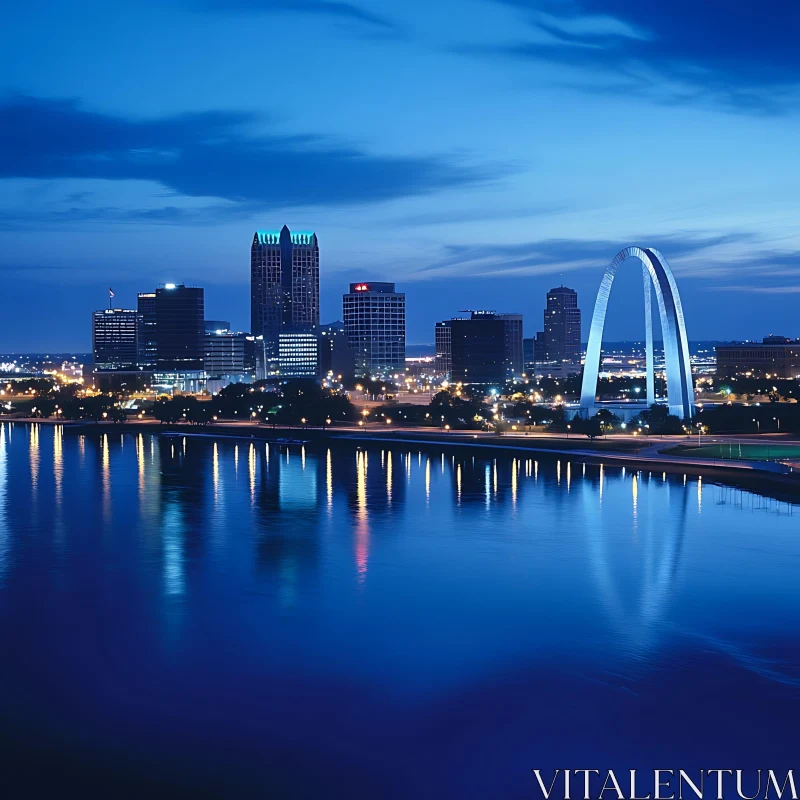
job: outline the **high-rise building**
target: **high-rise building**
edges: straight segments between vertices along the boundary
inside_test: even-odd
[[[355,375],[353,352],[348,343],[343,321],[337,321],[332,323],[324,324],[319,327],[319,371],[320,377],[332,376],[336,378],[340,375],[344,377]]]
[[[137,300],[137,308],[139,315],[139,340],[138,344],[139,350],[138,362],[141,369],[152,370],[156,367],[157,353],[157,347],[155,331],[156,327],[155,292],[138,293]]]
[[[493,311],[472,311],[470,318],[455,318],[449,321],[451,345],[451,379],[457,382],[501,388],[505,383],[521,376],[523,368],[522,327],[522,314],[499,314]]]
[[[93,312],[93,351],[95,371],[132,371],[137,369],[139,352],[139,335],[140,319],[137,311],[130,309],[114,309],[110,308]]]
[[[544,360],[539,362],[539,370],[567,376],[581,371],[581,314],[577,301],[577,293],[571,288],[561,286],[549,290],[547,297],[547,305],[544,315],[544,332],[537,334],[537,340],[541,336],[544,341]]]
[[[350,283],[350,293],[343,295],[343,318],[346,335],[354,356],[354,368],[357,375],[368,374],[385,375],[405,372],[405,294],[396,292],[394,283],[381,282]]]
[[[452,370],[452,334],[450,320],[437,322],[435,328],[435,356],[434,369],[436,374],[440,377],[450,379]]]
[[[251,332],[255,337],[262,336],[268,358],[278,358],[278,338],[281,331],[294,331],[309,332],[319,324],[319,248],[316,234],[312,232],[291,232],[286,225],[281,231],[256,231],[251,246]]]
[[[205,343],[204,338],[204,289],[169,283],[155,290],[156,385],[164,387],[176,387],[182,391],[198,391],[203,388]]]

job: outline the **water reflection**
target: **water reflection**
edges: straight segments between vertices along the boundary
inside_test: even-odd
[[[0,422],[0,588],[2,588],[7,567],[9,540],[7,497],[8,487],[8,459],[6,438],[8,426],[10,436],[10,426]]]
[[[724,686],[745,687],[757,704],[797,711],[796,629],[800,623],[800,590],[794,576],[800,545],[790,507],[703,480],[561,459],[401,447],[295,446],[223,438],[72,431],[51,425],[23,428],[0,424],[0,639],[6,644],[0,679],[32,702],[23,711],[33,727],[51,713],[57,729],[99,725],[86,710],[102,697],[102,729],[124,754],[127,730],[156,730],[177,720],[153,748],[189,742],[201,697],[203,716],[220,722],[203,733],[210,745],[197,758],[251,744],[300,742],[306,750],[334,748],[336,762],[372,746],[378,763],[421,753],[449,759],[441,741],[450,736],[457,761],[502,741],[488,762],[499,776],[555,737],[538,733],[542,715],[581,707],[615,714],[618,754],[641,757],[641,712],[670,706],[664,687],[687,686],[686,696],[708,698]],[[65,676],[62,690],[42,678],[56,664]],[[336,725],[356,708],[359,718],[344,738]],[[578,732],[587,719],[571,717],[555,734]],[[681,745],[701,747],[700,732],[682,731]],[[463,736],[465,718],[480,731],[479,742]],[[31,478],[38,477],[36,509],[31,508]],[[45,535],[61,518],[61,540]],[[140,688],[134,704],[120,686]],[[746,723],[762,733],[770,729],[751,717]],[[650,749],[675,738],[646,739]]]

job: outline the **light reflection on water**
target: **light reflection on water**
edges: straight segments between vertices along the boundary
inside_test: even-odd
[[[715,764],[741,744],[735,732],[760,731],[757,744],[776,763],[797,738],[785,734],[798,711],[800,519],[791,506],[697,478],[570,461],[380,446],[287,446],[220,438],[99,432],[79,435],[60,425],[13,426],[0,424],[0,638],[5,644],[0,679],[11,691],[0,701],[1,721],[79,757],[81,744],[121,754],[134,743],[146,761],[177,757],[178,783],[198,781],[210,770],[249,758],[245,789],[263,789],[285,770],[300,797],[317,788],[312,774],[292,768],[310,754],[329,777],[326,789],[363,780],[375,796],[527,796],[529,768],[606,758],[634,767],[666,751],[705,761],[710,732],[664,719],[657,731],[642,725],[646,715],[668,707],[680,718],[700,696],[714,709]],[[265,765],[253,749],[284,754]],[[729,691],[736,691],[736,713],[725,711]],[[120,687],[137,686],[135,704]],[[398,762],[418,765],[398,774]],[[81,736],[62,738],[71,725]]]

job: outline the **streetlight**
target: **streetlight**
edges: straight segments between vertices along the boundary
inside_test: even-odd
[[[448,431],[450,430],[450,425],[448,424],[446,425],[445,426],[445,430]]]
[[[776,417],[774,417],[773,420],[777,422],[777,430],[780,431],[780,419]]]
[[[758,432],[760,435],[760,421],[754,418],[752,421],[756,423]]]
[[[390,425],[392,421],[391,418],[386,418],[386,424],[389,425]]]
[[[571,427],[571,426],[569,423],[567,426],[567,438],[569,438]]]

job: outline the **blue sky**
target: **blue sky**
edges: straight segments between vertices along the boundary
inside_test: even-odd
[[[758,337],[772,332],[800,337],[800,147],[800,6],[789,0],[704,0],[381,0],[167,0],[52,2],[33,0],[6,14],[0,33],[0,351],[89,347],[91,309],[104,306],[111,285],[121,306],[135,304],[135,292],[172,280],[206,286],[207,316],[248,328],[249,243],[256,228],[315,229],[321,241],[322,317],[338,319],[347,282],[365,279],[393,280],[408,294],[408,342],[431,342],[433,322],[469,307],[523,312],[527,336],[539,329],[546,290],[562,281],[578,290],[587,327],[603,267],[629,243],[660,248],[677,274],[691,339]],[[630,268],[612,297],[607,338],[635,338],[643,333],[640,275]]]

